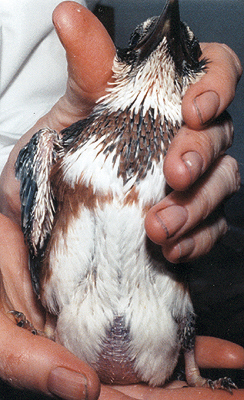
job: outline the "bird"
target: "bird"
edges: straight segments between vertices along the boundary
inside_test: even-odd
[[[59,132],[46,127],[37,132],[19,154],[16,164],[16,177],[20,182],[20,194],[22,213],[22,229],[29,248],[29,267],[34,290],[47,311],[57,318],[53,338],[95,369],[102,382],[112,384],[145,382],[152,386],[160,386],[170,379],[177,364],[180,354],[184,352],[186,381],[191,386],[205,386],[230,390],[237,387],[227,376],[214,381],[201,377],[194,355],[195,331],[195,315],[186,278],[180,269],[166,261],[159,246],[151,242],[146,233],[144,224],[145,216],[151,207],[164,198],[167,192],[167,185],[163,171],[164,159],[171,142],[183,123],[181,108],[182,99],[190,85],[200,80],[207,71],[208,60],[202,58],[199,42],[190,28],[180,20],[179,0],[167,0],[160,17],[151,17],[136,27],[126,49],[117,49],[113,65],[113,82],[109,84],[106,94],[100,98],[90,116]],[[29,325],[21,313],[15,312],[19,325]],[[30,325],[32,333],[36,333],[34,327]]]

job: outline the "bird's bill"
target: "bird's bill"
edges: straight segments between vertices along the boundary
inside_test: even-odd
[[[135,50],[139,52],[141,60],[146,59],[157,47],[160,42],[161,42],[165,36],[172,44],[180,41],[180,20],[179,5],[178,0],[168,0],[161,15],[160,16],[156,24],[138,44]]]

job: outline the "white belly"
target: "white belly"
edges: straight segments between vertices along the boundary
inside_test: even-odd
[[[66,238],[60,237],[50,254],[51,276],[45,287],[45,291],[42,300],[47,307],[52,310],[59,309],[57,329],[57,338],[66,347],[79,357],[95,367],[103,380],[122,384],[129,374],[135,381],[142,380],[154,385],[162,384],[171,374],[177,362],[180,347],[177,334],[178,328],[177,320],[185,316],[188,311],[192,311],[192,305],[187,293],[182,285],[175,281],[173,275],[167,272],[162,261],[155,260],[147,248],[147,239],[144,227],[144,216],[136,204],[121,208],[119,204],[115,202],[93,210],[81,209],[80,218],[71,221]],[[104,371],[104,364],[109,371]]]

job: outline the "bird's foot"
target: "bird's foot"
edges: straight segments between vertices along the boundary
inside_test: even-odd
[[[222,389],[227,391],[233,395],[232,389],[239,389],[235,384],[230,378],[226,377],[215,380],[206,379],[201,376],[200,371],[196,362],[194,354],[194,350],[190,350],[192,351],[185,352],[184,357],[185,355],[185,367],[186,379],[189,386],[196,387],[207,387],[213,390],[218,389]]]
[[[33,325],[26,317],[24,314],[24,313],[18,311],[12,310],[8,312],[11,314],[12,314],[16,322],[17,326],[18,326],[27,330],[31,332],[33,335],[46,336],[46,334],[45,333],[41,331],[36,329]]]
[[[205,387],[209,387],[213,390],[218,389],[222,389],[227,391],[232,394],[233,394],[233,390],[231,389],[238,389],[238,388],[235,384],[231,379],[232,378],[224,377],[213,381],[209,379],[206,379],[204,384],[202,385]]]
[[[233,394],[233,389],[238,389],[238,388],[235,383],[231,380],[231,378],[226,377],[220,378],[214,381],[210,379],[204,378],[199,374],[194,374],[194,379],[188,380],[188,382],[189,386],[196,387],[202,387],[211,388],[212,390],[216,390],[220,389],[228,391],[231,394]]]

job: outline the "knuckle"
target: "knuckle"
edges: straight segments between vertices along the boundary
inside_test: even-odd
[[[219,155],[223,154],[233,143],[234,129],[232,119],[224,113],[214,123],[207,131],[205,135],[209,137],[209,146],[212,146],[210,161],[217,159]]]
[[[228,72],[228,76],[230,76],[230,79],[236,79],[237,81],[238,82],[243,72],[242,66],[239,58],[237,55],[227,44],[223,43],[211,43],[205,46],[208,52],[209,51],[211,55],[214,55],[217,59],[222,61],[224,58],[225,62],[224,66],[226,70],[226,65],[229,65]],[[236,75],[233,72],[233,68],[235,69]],[[221,61],[221,67],[223,63]]]
[[[216,130],[214,126],[212,126],[199,132],[197,136],[193,132],[193,138],[195,142],[194,146],[196,146],[196,151],[198,151],[198,153],[202,155],[203,159],[205,160],[205,164],[206,166],[213,162],[213,160],[216,158],[218,150],[217,152],[216,148],[218,144],[219,147],[219,140],[220,135],[218,131],[218,137],[216,134]]]
[[[228,155],[223,155],[217,159],[217,160],[213,165],[213,169],[209,171],[207,177],[196,194],[197,201],[201,208],[202,216],[202,220],[206,219],[207,217],[223,200],[239,190],[241,183],[241,179],[240,175],[238,162],[232,157]]]
[[[223,215],[217,217],[214,213],[213,215],[202,224],[201,224],[189,234],[184,237],[180,240],[175,243],[172,243],[170,246],[162,248],[165,258],[172,263],[176,263],[195,260],[197,258],[204,255],[208,254],[219,239],[227,232],[228,228],[227,222]]]
[[[197,223],[201,223],[206,220],[211,213],[228,197],[240,189],[241,181],[238,162],[234,158],[228,155],[223,155],[218,158],[209,170],[197,183],[189,192],[187,197],[186,193],[180,197],[181,203],[187,208],[189,217],[188,222],[185,226],[188,227],[193,226]],[[177,199],[179,200],[179,195]]]
[[[219,138],[219,145],[217,140],[217,148],[217,153],[221,154],[231,146],[233,142],[234,132],[234,127],[232,119],[228,112],[224,112],[216,119],[216,123],[214,135],[218,138]]]
[[[225,183],[228,190],[227,196],[228,195],[230,195],[234,193],[240,189],[241,181],[240,173],[239,169],[239,165],[236,159],[228,155],[224,155],[222,159],[221,169],[221,173]]]
[[[213,246],[215,242],[214,237],[212,230],[213,229],[208,228],[205,232],[203,243],[204,244],[205,254],[209,253]]]
[[[194,131],[194,145],[196,149],[202,156],[205,162],[205,168],[206,168],[221,155],[223,155],[227,149],[231,146],[233,142],[234,130],[233,124],[231,118],[224,113],[224,114],[215,121],[214,121],[212,125],[201,131],[199,131],[198,136]]]
[[[239,80],[243,72],[242,66],[239,58],[235,52],[227,45],[225,44],[221,44],[221,46],[225,52],[227,52],[231,57],[236,68],[237,73]]]
[[[213,225],[207,227],[206,231],[205,232],[205,250],[207,254],[211,249],[212,249],[215,244],[226,232],[228,228],[227,223],[224,217],[219,217],[215,222]]]
[[[204,184],[199,191],[196,192],[195,197],[195,202],[198,206],[199,220],[200,222],[205,220],[213,210],[215,208],[215,204],[216,198],[213,192],[212,191],[212,187],[207,184]]]
[[[226,220],[223,216],[218,217],[212,224],[207,223],[203,229],[197,230],[194,236],[195,246],[194,251],[190,255],[190,259],[196,259],[197,257],[205,255],[209,253],[219,239],[227,232],[228,226]]]

